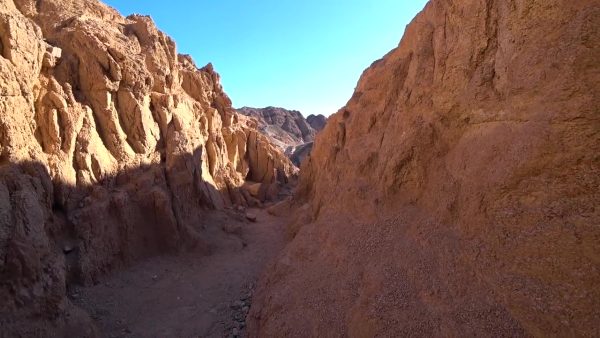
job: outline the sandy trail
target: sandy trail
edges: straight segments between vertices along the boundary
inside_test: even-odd
[[[225,233],[213,226],[219,234],[213,255],[207,256],[197,253],[191,253],[174,256],[161,256],[152,258],[110,275],[95,286],[72,288],[70,295],[74,302],[89,312],[96,321],[103,335],[109,337],[225,337],[237,333],[242,336],[246,308],[250,303],[249,296],[257,279],[267,263],[282,249],[284,242],[283,220],[262,210],[252,210],[257,216],[257,223],[250,223],[236,220],[224,212],[215,215],[215,223],[241,224],[241,233],[237,235]]]

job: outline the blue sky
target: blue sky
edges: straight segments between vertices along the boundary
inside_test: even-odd
[[[330,115],[346,104],[353,92],[362,71],[397,45],[403,34],[404,28],[425,5],[426,0],[199,0],[142,1],[127,0],[103,0],[125,15],[135,13],[151,15],[158,27],[176,40],[179,53],[191,54],[199,67],[211,62],[220,74],[224,88],[233,101],[234,107],[249,106],[255,107],[276,106],[298,110],[306,115],[319,113]]]

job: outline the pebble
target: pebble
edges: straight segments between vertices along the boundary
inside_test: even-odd
[[[232,334],[235,336],[238,336],[239,334],[239,330],[237,328],[233,328],[232,330]]]
[[[245,218],[251,222],[256,222],[257,218],[256,214],[248,212],[247,212],[245,216],[247,217]]]

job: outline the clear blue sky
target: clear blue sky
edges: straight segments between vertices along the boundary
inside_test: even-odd
[[[362,71],[397,45],[401,38],[405,27],[424,6],[427,0],[191,0],[149,1],[127,0],[103,0],[125,15],[135,13],[151,15],[158,27],[176,40],[179,53],[191,54],[199,67],[211,62],[220,74],[224,88],[233,101],[234,107],[249,106],[255,107],[276,106],[299,110],[306,115],[319,113],[330,115],[346,104],[351,96]]]

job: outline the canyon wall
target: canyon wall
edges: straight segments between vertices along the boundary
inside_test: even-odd
[[[600,102],[598,92],[600,85],[600,8],[594,0],[431,0],[406,29],[399,46],[365,71],[347,105],[330,118],[324,130],[317,136],[311,157],[302,166],[294,219],[288,227],[292,240],[261,281],[248,319],[250,337],[313,336],[389,337],[408,336],[599,336],[600,330]]]
[[[256,119],[258,124],[258,129],[273,139],[273,142],[279,146],[284,151],[289,147],[301,145],[305,143],[312,142],[317,132],[309,123],[299,111],[275,107],[257,108],[243,107],[236,110],[240,113]]]
[[[269,188],[285,183],[295,173],[294,165],[256,129],[255,122],[236,114],[211,65],[198,69],[189,56],[178,55],[173,41],[157,29],[149,17],[134,15],[124,18],[111,8],[96,1],[72,0],[0,0],[0,299],[0,324],[3,336],[95,335],[86,315],[72,306],[65,294],[68,283],[93,283],[110,270],[151,254],[189,250],[211,251],[211,245],[204,216],[211,210],[256,202],[242,187],[247,179]]]

